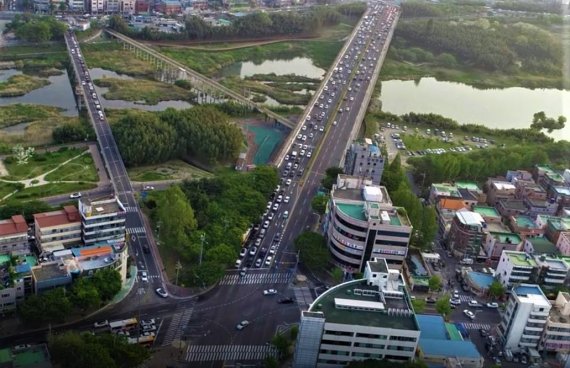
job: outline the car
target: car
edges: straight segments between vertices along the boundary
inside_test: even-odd
[[[70,194],[69,198],[71,199],[75,199],[83,197],[81,196],[83,195],[79,192],[74,193]]]
[[[476,319],[475,318],[475,314],[472,312],[466,309],[467,310],[463,310],[463,312],[466,316],[472,320]]]
[[[266,220],[263,224],[263,228],[266,229],[269,227],[269,221]]]
[[[302,139],[302,134],[298,134],[297,139],[300,140]]]
[[[255,267],[257,267],[257,268],[261,267],[263,261],[262,258],[258,258],[255,263]]]
[[[527,358],[525,354],[521,354],[520,359],[521,364],[526,364],[524,365],[528,364],[528,362]]]
[[[19,351],[24,350],[31,348],[31,345],[29,344],[21,344],[13,347],[14,352],[15,351]]]
[[[279,204],[277,203],[275,203],[272,208],[274,210],[272,211],[277,211],[279,207]]]
[[[452,297],[455,299],[459,299],[459,292],[458,290],[454,290],[453,293]]]
[[[281,216],[285,219],[287,219],[289,217],[289,213],[288,211],[284,211],[283,215]]]
[[[285,183],[288,187],[292,182],[291,179],[287,179]]]
[[[273,257],[272,256],[268,256],[265,262],[266,267],[267,266],[270,266],[273,260]]]
[[[289,196],[285,196],[283,200],[284,203],[289,203],[290,199],[290,198]]]
[[[281,238],[281,233],[279,232],[275,234],[274,237],[273,241],[276,242],[278,242]]]
[[[302,141],[306,141],[307,140],[307,136],[305,135],[303,135],[301,139]]]
[[[450,298],[450,303],[453,305],[459,305],[461,304],[461,300],[457,298],[452,298],[451,300]]]
[[[307,130],[307,126],[305,124],[304,126],[303,124],[302,131],[306,131]]]
[[[276,295],[278,293],[276,289],[267,289],[263,291],[263,295]]]
[[[470,300],[468,303],[469,306],[472,307],[481,307],[482,305],[475,300]]]
[[[270,255],[271,254],[275,254],[276,250],[277,249],[275,245],[272,245],[269,250]]]
[[[320,132],[323,132],[324,130],[324,126],[320,126],[319,129]]]
[[[156,289],[155,288],[155,292],[160,296],[163,298],[167,298],[168,296],[168,294],[165,289],[161,287]]]
[[[148,282],[148,275],[146,271],[142,271],[144,272],[141,272],[141,280],[144,282]]]
[[[288,155],[287,156],[286,154],[285,159],[287,162],[290,158],[290,156]]]
[[[277,303],[282,304],[290,304],[294,303],[294,299],[292,297],[288,297],[286,298],[282,298],[277,301]]]
[[[152,319],[146,320],[141,320],[140,324],[144,327],[145,326],[149,326],[156,325],[156,321],[153,317]]]
[[[306,154],[307,159],[308,158],[311,158],[312,154],[312,151],[308,151]]]
[[[94,324],[94,328],[100,328],[108,326],[109,324],[108,320],[104,320],[106,321],[96,322]]]
[[[337,121],[333,121],[333,126],[336,126],[337,125]]]
[[[242,263],[243,262],[239,259],[238,258],[235,262],[235,266],[236,268],[240,268],[240,267]]]
[[[238,330],[242,330],[247,327],[251,323],[247,320],[243,320],[236,325],[236,329]]]
[[[269,221],[273,220],[274,216],[274,212],[272,212],[268,214],[267,218]]]
[[[278,203],[282,202],[283,198],[283,195],[278,195],[276,201]]]
[[[499,304],[498,306],[498,303],[494,302],[490,302],[486,304],[486,307],[491,308],[498,308]]]
[[[250,256],[254,256],[255,255],[257,251],[257,247],[256,246],[252,246],[254,247],[251,247],[249,252]]]
[[[426,303],[432,304],[436,303],[436,299],[432,297],[426,297],[425,300]]]
[[[149,185],[145,185],[143,188],[143,190],[148,191],[156,189],[154,187],[154,186]]]
[[[241,258],[245,257],[246,253],[247,255],[247,248],[242,248],[240,251],[239,257],[240,256]]]

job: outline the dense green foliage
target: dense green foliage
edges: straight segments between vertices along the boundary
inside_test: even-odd
[[[452,310],[450,303],[450,296],[449,294],[445,294],[439,298],[436,302],[435,308],[436,307],[437,312],[446,318],[451,314]]]
[[[197,106],[190,109],[182,110],[168,109],[158,114],[130,112],[113,125],[113,132],[126,166],[160,163],[174,158],[190,157],[211,163],[223,162],[230,162],[237,159],[243,139],[241,131],[238,126],[231,123],[228,116],[212,106]]]
[[[442,285],[442,281],[441,277],[437,275],[434,275],[428,280],[429,288],[432,291],[438,291],[441,289]]]
[[[506,289],[498,280],[495,280],[490,284],[488,292],[491,297],[496,299],[500,299],[505,295]]]
[[[9,218],[15,215],[23,215],[27,222],[34,222],[33,214],[43,212],[48,212],[54,210],[50,205],[41,201],[33,200],[31,201],[12,201],[0,204],[0,218],[5,219]]]
[[[528,145],[503,148],[486,149],[465,154],[448,153],[440,155],[429,155],[407,159],[410,164],[417,182],[423,182],[426,186],[439,182],[452,181],[458,178],[483,182],[489,177],[503,175],[506,171],[514,168],[523,169],[532,169],[537,163],[549,163],[557,167],[568,167],[570,163],[570,143],[566,141],[553,142],[540,145]]]
[[[328,167],[325,172],[325,176],[322,180],[321,183],[323,187],[324,188],[330,191],[331,190],[333,185],[337,182],[337,178],[339,174],[343,174],[344,173],[342,168],[336,167]]]
[[[300,252],[300,261],[304,263],[309,269],[315,270],[324,269],[329,264],[330,258],[330,254],[327,248],[325,239],[321,234],[309,231],[305,231],[298,236],[294,241],[296,250]]]
[[[116,31],[135,37],[148,40],[206,40],[246,38],[263,38],[288,35],[314,35],[324,27],[338,24],[344,16],[354,17],[361,16],[366,9],[365,3],[352,3],[334,7],[320,6],[314,7],[310,10],[305,12],[255,12],[232,20],[232,24],[225,26],[211,26],[198,16],[190,16],[186,18],[184,31],[177,33],[162,33],[146,27],[139,32],[129,27],[127,23],[119,16],[112,16],[109,22],[109,26]]]
[[[257,223],[265,208],[269,194],[273,191],[278,182],[277,172],[273,167],[261,166],[247,173],[229,173],[213,178],[185,182],[178,187],[172,187],[166,191],[151,193],[145,201],[146,207],[151,210],[151,216],[153,223],[159,226],[159,234],[161,246],[168,247],[176,252],[184,266],[180,274],[180,279],[187,284],[203,286],[215,283],[222,277],[226,268],[236,259],[241,246],[243,235],[252,223]]]
[[[57,20],[53,17],[47,16],[37,16],[29,14],[24,14],[22,15],[17,15],[6,27],[5,32],[13,31],[18,38],[26,41],[39,43],[54,40],[61,40],[64,38],[64,34],[67,28],[65,24]]]
[[[452,55],[463,64],[489,71],[496,71],[512,73],[518,70],[533,73],[561,76],[563,68],[563,51],[560,40],[547,31],[527,23],[518,23],[510,24],[482,19],[475,21],[465,21],[458,23],[453,21],[429,19],[401,22],[396,30],[395,37],[405,40],[407,47],[419,46],[436,54],[447,53]],[[398,60],[398,53],[391,53],[393,57]]]
[[[83,311],[92,308],[99,307],[102,301],[107,301],[113,298],[121,289],[121,278],[118,272],[115,270],[107,268],[96,272],[94,276],[90,278],[84,277],[75,281],[71,288],[71,294],[62,287],[47,291],[39,295],[33,295],[27,298],[23,303],[18,306],[19,315],[24,322],[34,324],[52,322],[63,322],[69,315],[75,307]]]
[[[559,130],[564,128],[567,119],[563,116],[559,116],[557,119],[551,118],[546,117],[545,113],[542,110],[541,112],[535,113],[533,117],[533,121],[531,125],[531,129],[540,131],[544,129],[551,133],[555,130]]]
[[[322,215],[325,213],[327,204],[329,199],[329,196],[320,194],[317,194],[311,201],[311,206],[314,212],[320,215]]]
[[[445,15],[442,10],[426,2],[412,2],[406,1],[401,4],[402,16],[403,18],[422,17],[437,17]]]
[[[72,368],[76,367],[89,368],[126,368],[137,367],[150,357],[150,351],[146,348],[137,344],[128,344],[127,339],[123,336],[115,334],[102,334],[94,335],[87,333],[80,333],[73,331],[68,331],[61,334],[50,336],[49,343],[50,354],[57,366],[64,368]]]
[[[518,11],[522,11],[540,13],[550,13],[563,14],[563,5],[557,2],[550,2],[546,1],[542,2],[534,1],[497,1],[493,3],[493,8],[500,9]]]

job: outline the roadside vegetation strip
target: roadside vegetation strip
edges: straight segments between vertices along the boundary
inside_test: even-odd
[[[214,174],[191,165],[181,160],[171,160],[160,164],[135,167],[128,169],[128,175],[132,181],[145,182],[172,180],[199,180],[197,179],[212,177]]]
[[[173,85],[157,81],[137,79],[138,80],[131,80],[115,78],[103,78],[92,81],[98,86],[110,89],[102,95],[108,100],[119,100],[132,101],[148,105],[155,105],[162,101],[177,100],[191,102],[195,99],[196,94],[186,89]]]
[[[34,90],[45,86],[50,84],[49,80],[37,78],[29,75],[22,74],[20,75],[14,75],[10,77],[4,82],[0,82],[0,97],[13,97],[22,96]]]

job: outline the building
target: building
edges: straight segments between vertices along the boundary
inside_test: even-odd
[[[496,206],[499,201],[506,200],[510,200],[515,198],[515,193],[516,189],[515,185],[509,182],[492,178],[487,181],[487,203],[491,206]]]
[[[69,10],[75,12],[84,12],[85,10],[85,1],[83,0],[69,0],[68,2],[69,6]]]
[[[72,276],[65,264],[58,261],[52,261],[39,264],[38,266],[32,267],[32,273],[34,293],[39,294],[45,291],[62,286],[66,286],[72,284]]]
[[[570,233],[568,232],[563,232],[559,237],[556,246],[558,250],[562,255],[566,256],[570,256]]]
[[[533,180],[532,173],[529,172],[524,170],[508,170],[506,176],[505,175],[506,180],[510,182],[515,183],[518,181],[523,181],[527,182]]]
[[[559,254],[557,247],[551,242],[547,239],[543,237],[538,237],[536,238],[527,238],[524,242],[524,251],[532,255],[555,255]]]
[[[547,200],[547,194],[543,187],[537,184],[531,179],[530,181],[525,181],[521,180],[514,182],[516,188],[515,193],[515,198],[522,200],[528,199],[535,200]]]
[[[85,245],[92,245],[96,243],[111,240],[125,242],[125,229],[126,209],[116,196],[115,198],[96,201],[90,201],[83,198],[79,200],[79,211],[81,215],[82,223],[82,238]]]
[[[370,181],[351,176],[339,175],[336,184],[332,187],[328,215],[325,226],[330,251],[332,256],[333,262],[348,272],[362,272],[368,260],[372,258],[381,256],[385,258],[391,268],[401,269],[404,260],[407,254],[409,242],[412,232],[412,227],[404,209],[393,206],[385,187],[372,185]]]
[[[553,216],[557,214],[558,210],[558,204],[554,200],[550,200],[546,201],[547,200],[533,199],[527,198],[523,200],[527,209],[526,213],[531,217],[534,218],[539,215],[548,215]]]
[[[429,366],[472,368],[482,368],[484,365],[484,359],[481,355],[472,341],[468,340],[464,340],[461,334],[453,323],[445,323],[443,317],[436,315],[419,315],[415,315],[420,328],[421,333],[418,346],[418,354],[422,361]]]
[[[136,10],[136,0],[120,0],[120,12],[124,14],[134,14]]]
[[[476,205],[478,202],[482,203],[486,202],[487,197],[483,190],[474,182],[464,181],[456,181],[455,184],[464,201],[472,206]]]
[[[547,189],[548,198],[554,201],[558,204],[561,209],[565,207],[570,207],[570,187],[564,186],[554,186]]]
[[[31,266],[35,265],[35,258],[32,256],[21,256],[13,258],[5,255],[0,255],[0,313],[3,313],[15,310],[18,303],[24,301],[26,295],[31,292]],[[11,265],[13,261],[16,265]]]
[[[570,218],[566,218],[558,217],[543,215],[538,215],[536,221],[538,225],[545,228],[545,237],[551,241],[556,244],[561,234],[565,232],[570,232]]]
[[[103,6],[106,12],[109,13],[118,13],[120,10],[120,0],[103,0]]]
[[[90,0],[90,12],[96,14],[104,11],[104,0]]]
[[[36,12],[42,13],[46,13],[50,11],[50,8],[51,0],[33,0],[34,10]]]
[[[508,288],[516,284],[527,282],[534,282],[537,272],[537,264],[534,258],[525,252],[511,251],[503,251],[496,269],[496,276],[498,280],[504,287]]]
[[[181,13],[182,9],[180,1],[176,0],[160,0],[155,3],[155,11],[159,12],[165,15],[173,15]]]
[[[568,353],[570,352],[570,294],[566,292],[559,292],[553,306],[550,311],[540,343],[540,348],[549,352]]]
[[[539,255],[534,257],[534,259],[537,264],[538,269],[536,283],[542,286],[549,288],[564,286],[569,278],[570,268],[569,264],[564,259],[545,256],[546,255]]]
[[[82,228],[81,219],[79,212],[75,206],[65,206],[62,210],[42,213],[34,214],[34,227],[36,243],[40,252],[51,252],[75,245],[81,241]]]
[[[99,270],[107,268],[112,268],[118,271],[121,276],[122,283],[126,283],[127,272],[128,246],[124,243],[116,242],[114,243],[102,243],[91,246],[71,249],[71,252],[83,276],[90,276]]]
[[[499,200],[496,208],[503,217],[508,218],[512,216],[522,215],[527,213],[527,208],[523,200],[510,199],[508,200]]]
[[[480,214],[483,219],[487,224],[496,223],[500,223],[502,222],[502,218],[498,211],[493,207],[483,206],[473,206],[472,209],[473,212]]]
[[[521,284],[513,289],[504,312],[501,312],[501,321],[497,329],[498,334],[506,349],[510,349],[514,352],[528,350],[531,355],[539,348],[539,342],[543,333],[551,308],[551,304],[543,293],[538,285],[530,284]]]
[[[514,251],[518,251],[522,250],[523,242],[522,238],[515,233],[489,232],[485,238],[484,249],[487,256],[490,260],[495,261],[499,260],[503,251],[503,250]]]
[[[298,368],[333,367],[344,367],[352,360],[385,359],[404,362],[413,360],[420,335],[419,327],[400,271],[389,269],[385,259],[379,258],[366,263],[364,279],[347,282],[336,286],[321,294],[302,315],[295,350],[293,367]]]
[[[385,163],[378,146],[372,142],[370,138],[365,138],[363,142],[356,141],[352,143],[347,151],[344,166],[344,170],[345,174],[359,177],[370,180],[375,185],[380,185]]]
[[[450,198],[441,198],[436,204],[436,211],[438,215],[438,231],[442,238],[447,238],[453,219],[457,211],[467,211],[471,208],[466,207],[462,199]]]
[[[429,200],[432,204],[436,204],[441,198],[449,198],[462,199],[461,194],[456,186],[448,183],[435,183],[430,186]]]
[[[528,216],[524,215],[519,215],[515,216],[510,216],[508,219],[509,228],[514,232],[520,235],[524,239],[531,237],[538,237],[543,236],[545,231],[544,227],[538,226],[534,220]]]
[[[16,215],[8,219],[0,221],[0,254],[11,254],[16,255],[29,253],[28,228],[26,221],[22,215]]]
[[[486,230],[486,224],[483,218],[479,213],[468,211],[463,211],[461,212],[457,212],[451,225],[448,240],[449,249],[457,256],[470,257],[475,258],[479,255],[481,246]]]
[[[139,14],[143,13],[147,14],[150,13],[151,8],[151,4],[149,0],[135,0],[135,14]]]

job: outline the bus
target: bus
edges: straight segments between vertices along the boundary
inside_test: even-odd
[[[131,319],[127,319],[118,321],[113,321],[109,323],[109,328],[110,326],[111,332],[115,333],[121,331],[126,331],[134,329],[138,327],[138,320],[135,318],[129,318]]]
[[[137,344],[150,347],[154,343],[155,337],[156,336],[141,336],[137,338],[135,336],[134,338],[130,337],[128,339],[128,343],[131,344]]]

